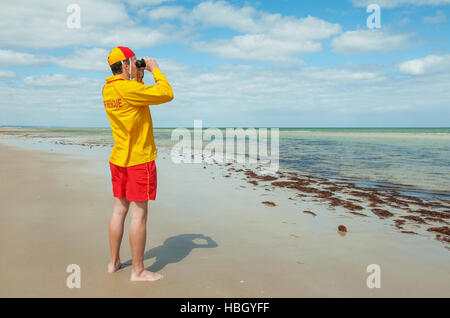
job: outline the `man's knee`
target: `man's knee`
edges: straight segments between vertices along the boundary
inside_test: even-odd
[[[121,199],[115,198],[114,210],[113,213],[118,216],[126,216],[127,213],[129,209],[130,202],[125,199],[126,198]]]
[[[127,215],[128,211],[128,209],[123,208],[119,207],[115,207],[117,208],[114,208],[113,214],[117,216],[124,217]]]
[[[131,216],[132,220],[144,220],[147,218],[148,206],[148,201],[132,201],[131,204]]]

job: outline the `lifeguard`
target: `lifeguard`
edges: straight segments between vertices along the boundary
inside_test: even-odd
[[[172,89],[166,78],[162,73],[155,59],[144,57],[145,65],[145,70],[152,72],[156,85],[145,85],[142,80],[144,69],[136,67],[136,57],[131,49],[124,47],[115,47],[109,54],[108,59],[113,75],[107,78],[103,90],[104,107],[111,126],[114,143],[109,162],[112,180],[112,187],[114,199],[114,207],[109,226],[109,237],[111,253],[111,260],[108,266],[108,273],[116,272],[121,266],[119,252],[122,239],[125,218],[130,207],[131,214],[130,231],[130,242],[132,253],[132,265],[131,280],[138,281],[154,281],[162,279],[162,275],[148,271],[144,269],[143,258],[146,240],[146,226],[148,207],[148,200],[156,200],[157,174],[155,162],[157,151],[154,140],[152,119],[149,106],[169,102],[174,98]]]

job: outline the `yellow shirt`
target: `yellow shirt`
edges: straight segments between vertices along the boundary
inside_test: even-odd
[[[114,142],[114,146],[110,158],[110,162],[118,166],[125,167],[137,165],[152,161],[157,158],[157,151],[154,140],[152,120],[149,105],[156,105],[168,102],[173,99],[173,91],[166,78],[159,69],[154,69],[152,73],[157,84],[149,86],[135,80],[125,80],[120,75],[116,75],[106,78],[106,83],[103,89],[103,94],[104,106],[111,126]]]

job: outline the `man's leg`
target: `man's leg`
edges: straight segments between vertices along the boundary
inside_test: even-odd
[[[131,204],[130,238],[130,242],[132,254],[132,267],[131,280],[140,281],[156,281],[162,279],[162,275],[148,271],[144,269],[143,258],[145,249],[146,237],[146,229],[148,206],[148,201],[133,202]]]
[[[116,271],[120,268],[120,247],[122,239],[124,228],[124,223],[128,210],[130,202],[124,198],[120,199],[115,197],[114,200],[114,208],[113,213],[110,220],[109,229],[109,235],[111,255],[111,260],[108,266],[108,272],[112,273]]]

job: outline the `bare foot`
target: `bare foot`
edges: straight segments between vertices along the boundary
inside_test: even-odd
[[[108,273],[113,273],[120,269],[121,265],[122,265],[120,261],[121,260],[117,260],[115,263],[111,262],[108,265]]]
[[[156,273],[151,272],[146,270],[142,270],[140,273],[132,272],[131,276],[131,280],[134,281],[158,281],[162,279],[163,277],[163,275]]]

